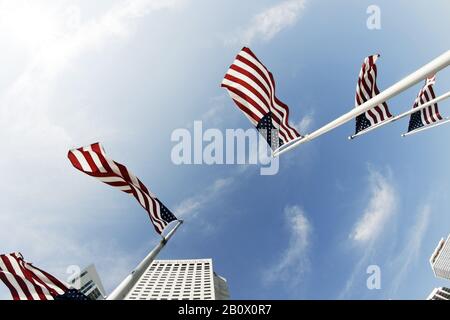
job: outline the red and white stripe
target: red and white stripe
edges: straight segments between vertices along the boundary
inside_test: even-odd
[[[420,90],[416,99],[415,100],[413,108],[415,108],[422,104],[429,102],[435,98],[435,94],[433,88],[434,83],[435,85],[436,76],[431,77],[426,79],[424,87]],[[443,120],[443,119],[439,112],[437,103],[422,109],[421,114],[422,124],[431,124]]]
[[[89,146],[71,150],[68,152],[68,157],[74,167],[83,172],[97,179],[126,193],[131,194],[135,197],[140,204],[148,213],[156,231],[161,234],[168,223],[162,218],[159,201],[157,199],[138,178],[123,165],[107,158],[103,148],[99,143],[95,143]]]
[[[0,255],[0,279],[9,289],[14,300],[53,300],[56,296],[64,294],[69,288],[53,276],[25,261],[20,253],[12,253],[8,254]]]
[[[379,91],[376,83],[377,75],[377,71],[376,62],[380,55],[373,55],[366,58],[363,63],[359,74],[356,90],[355,102],[355,106],[358,106],[369,100],[379,94]],[[365,112],[366,118],[370,121],[371,125],[373,125],[386,120],[392,117],[392,114],[390,113],[386,102],[382,102],[384,103],[378,105],[371,109]]]
[[[300,136],[296,129],[289,125],[289,108],[275,96],[275,83],[273,75],[269,71],[258,59],[252,51],[248,48],[244,47],[238,54],[226,74],[222,82],[221,86],[227,89],[231,97],[237,105],[255,126],[257,125],[262,118],[270,112],[272,116],[272,121],[275,128],[279,130],[279,135],[284,144],[285,143]]]

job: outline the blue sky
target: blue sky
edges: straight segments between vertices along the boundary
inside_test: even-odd
[[[406,138],[400,137],[408,125],[405,119],[350,142],[346,137],[354,131],[353,121],[281,157],[279,174],[261,177],[258,165],[174,165],[171,160],[171,133],[178,128],[191,129],[195,120],[202,120],[204,128],[250,128],[250,124],[219,85],[225,72],[242,45],[248,45],[275,75],[278,97],[290,106],[292,121],[308,133],[353,108],[357,74],[364,56],[380,52],[378,86],[382,90],[447,50],[450,6],[445,0],[428,3],[405,1],[323,1],[293,0],[271,1],[142,0],[90,1],[13,1],[0,1],[0,66],[0,135],[3,139],[1,163],[4,183],[0,187],[1,252],[21,251],[27,259],[65,280],[67,266],[95,263],[108,291],[112,290],[159,240],[146,215],[135,200],[74,170],[66,157],[68,149],[101,141],[110,157],[128,166],[164,203],[186,221],[159,258],[213,258],[216,271],[227,278],[233,299],[424,299],[434,287],[450,284],[434,278],[428,260],[439,239],[450,232],[448,163],[450,158],[446,146],[449,127],[444,126]],[[387,103],[395,114],[409,109],[421,85],[417,85]],[[378,265],[381,270],[381,290],[367,290],[367,266]],[[367,6],[374,4],[381,9],[381,30],[367,29]],[[437,75],[436,94],[449,89],[450,75],[446,69]],[[441,113],[449,117],[448,102],[442,102]],[[9,298],[9,293],[1,286],[0,298]]]

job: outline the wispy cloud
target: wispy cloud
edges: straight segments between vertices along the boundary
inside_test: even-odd
[[[363,256],[358,260],[345,284],[344,288],[341,290],[338,296],[338,299],[347,299],[351,293],[354,286],[355,281],[363,274],[365,275],[365,268],[367,268],[370,259],[374,254],[374,246],[369,246],[365,248]]]
[[[248,45],[257,40],[268,41],[272,39],[277,34],[284,29],[293,26],[297,21],[305,6],[306,0],[286,0],[276,5],[268,8],[254,16],[246,27],[238,31],[234,38],[226,43],[231,43],[236,44],[236,43]]]
[[[298,206],[287,206],[284,211],[286,223],[289,229],[290,237],[289,244],[283,253],[278,263],[277,263],[264,272],[263,276],[266,283],[272,283],[276,281],[288,281],[293,285],[298,284],[309,267],[308,250],[310,246],[311,237],[313,229],[311,224],[302,208]]]
[[[312,112],[302,117],[300,121],[294,125],[297,130],[302,134],[305,134],[311,127],[314,121],[313,114]]]
[[[202,210],[210,203],[216,200],[217,197],[228,188],[232,186],[235,178],[220,178],[215,180],[213,184],[202,192],[201,193],[183,200],[174,208],[174,212],[177,216],[177,217],[185,219],[186,218],[192,219],[197,217]]]
[[[396,207],[398,200],[398,195],[393,185],[390,170],[386,176],[373,168],[369,167],[369,174],[367,190],[370,196],[367,201],[368,205],[363,211],[362,215],[355,225],[353,230],[350,234],[349,239],[352,244],[356,244],[363,247],[364,253],[357,261],[350,275],[338,296],[339,300],[348,298],[352,291],[355,282],[361,275],[365,275],[365,269],[367,268],[377,249],[377,245],[387,226],[393,217],[396,211]]]
[[[64,155],[68,146],[73,146],[72,139],[73,132],[69,131],[58,123],[51,108],[63,108],[64,102],[56,107],[50,103],[58,85],[58,81],[68,67],[73,65],[83,54],[93,49],[99,49],[109,41],[129,35],[134,28],[137,19],[156,10],[171,8],[184,1],[170,0],[126,0],[113,6],[103,14],[73,28],[68,28],[63,24],[54,26],[58,31],[57,36],[37,46],[28,48],[32,51],[31,59],[21,74],[0,94],[0,135],[11,139],[4,139],[4,152],[10,156],[0,160],[1,166],[10,168],[8,172],[15,172],[14,167],[21,171],[28,166],[21,163],[25,160],[39,160],[45,168],[51,163],[53,173],[58,166],[54,166],[51,159],[59,159],[59,155]],[[85,114],[81,115],[75,127],[79,133],[86,132],[91,136],[93,130],[97,133],[114,131],[105,124],[91,127],[90,122],[91,111],[86,110]],[[32,16],[40,14],[39,7],[28,13]],[[41,155],[48,155],[44,160]],[[79,111],[72,113],[79,115]]]
[[[396,192],[389,180],[380,173],[374,170],[371,170],[369,180],[370,199],[368,201],[368,206],[365,208],[361,218],[356,224],[350,236],[351,239],[358,243],[366,243],[375,240],[380,234],[384,226],[393,214],[395,212],[396,200]]]
[[[174,0],[129,0],[118,2],[103,13],[74,28],[65,29],[64,25],[59,26],[57,36],[49,38],[45,43],[33,43],[31,59],[15,80],[0,93],[0,135],[3,139],[2,150],[8,157],[1,157],[0,164],[4,170],[3,178],[14,183],[1,185],[0,190],[2,196],[2,209],[0,221],[4,229],[9,231],[0,233],[0,241],[3,251],[22,251],[26,258],[49,270],[60,274],[64,264],[81,264],[94,262],[104,270],[105,287],[111,287],[110,281],[117,281],[118,274],[124,275],[125,270],[132,264],[137,255],[121,251],[104,249],[112,241],[103,239],[98,234],[95,240],[82,238],[83,233],[78,234],[75,230],[81,231],[86,227],[90,227],[94,218],[105,211],[90,209],[111,205],[106,201],[102,204],[90,197],[90,190],[80,187],[73,179],[65,156],[69,147],[75,145],[72,141],[73,132],[69,132],[66,127],[61,126],[55,116],[52,108],[64,109],[64,101],[56,106],[52,99],[61,78],[67,68],[76,65],[79,58],[90,50],[99,50],[111,40],[127,37],[133,30],[137,19],[154,11],[172,8],[181,2]],[[80,132],[85,131],[91,138],[94,131],[89,129],[89,112],[78,123]],[[107,259],[122,259],[126,260],[115,265],[113,269],[106,268]],[[44,8],[37,7],[38,11],[28,10],[29,15],[39,15],[39,10]],[[90,201],[91,205],[86,211],[84,206]],[[88,188],[96,188],[97,184],[91,183]],[[108,251],[108,258],[102,253]],[[79,198],[86,199],[80,204]],[[44,265],[38,261],[46,261]],[[99,126],[99,130],[106,130]]]
[[[386,286],[381,288],[385,298],[395,298],[397,293],[408,273],[411,267],[419,257],[424,237],[428,229],[430,217],[432,212],[430,205],[426,205],[421,208],[417,214],[415,222],[413,226],[408,228],[406,241],[401,243],[400,250],[392,252],[381,261],[385,261],[381,270],[382,274],[383,283]],[[347,281],[345,286],[338,298],[346,298],[350,295],[356,281],[361,275],[365,275],[365,269],[381,250],[374,242],[364,247],[364,253],[355,266],[352,273]]]
[[[415,224],[410,230],[408,236],[408,240],[400,253],[395,256],[392,263],[391,269],[396,273],[391,283],[390,295],[394,296],[397,292],[408,271],[411,266],[417,259],[420,253],[420,250],[422,246],[423,239],[428,229],[430,217],[432,212],[430,205],[424,205],[417,215]]]

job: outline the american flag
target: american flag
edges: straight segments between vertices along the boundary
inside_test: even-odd
[[[379,94],[379,91],[376,83],[377,75],[377,71],[376,62],[380,55],[379,54],[366,57],[362,65],[359,75],[356,89],[355,104],[356,107],[369,100]],[[384,121],[392,117],[392,115],[389,111],[387,104],[384,102],[378,105],[362,114],[356,117],[356,127],[355,134],[370,127],[371,126]]]
[[[239,108],[265,137],[269,145],[273,149],[301,136],[296,129],[289,124],[289,108],[275,96],[275,82],[272,73],[261,63],[253,52],[245,46],[238,54],[226,74],[222,82],[221,86],[227,89],[231,97]]]
[[[437,103],[436,103],[412,114],[411,115],[408,128],[408,132],[415,130],[421,127],[427,126],[440,121],[443,119],[439,112]],[[426,79],[425,84],[419,92],[417,97],[414,102],[413,108],[415,108],[422,104],[429,102],[435,98],[435,94],[433,88],[434,83],[435,85],[435,76]]]
[[[76,289],[69,289],[67,286],[50,274],[34,266],[30,263],[25,261],[20,252],[0,255],[0,279],[9,289],[14,300],[91,300]]]
[[[106,157],[103,147],[99,143],[95,143],[89,146],[71,150],[68,152],[68,157],[74,167],[83,172],[111,186],[115,187],[124,192],[133,195],[140,204],[148,213],[156,231],[161,234],[166,226],[172,221],[177,219],[147,188],[140,180],[123,165],[112,160]]]

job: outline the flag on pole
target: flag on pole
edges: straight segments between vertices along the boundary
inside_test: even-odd
[[[423,127],[434,124],[443,120],[444,120],[439,112],[437,103],[434,104],[416,112],[411,115],[408,128],[408,132],[410,132]],[[414,102],[413,109],[430,101],[435,99],[435,94],[433,88],[434,83],[435,85],[435,76],[426,79],[424,85],[419,92],[417,97]]]
[[[362,65],[359,75],[356,89],[355,104],[355,108],[379,94],[379,91],[376,83],[377,75],[377,71],[376,62],[380,55],[379,54],[366,57]],[[384,102],[370,109],[364,113],[356,117],[356,127],[355,134],[376,124],[387,120],[392,117],[392,114],[390,113],[386,102]]]
[[[288,142],[301,136],[294,127],[289,124],[289,108],[275,96],[275,82],[272,73],[261,63],[253,52],[245,46],[238,54],[226,74],[221,84],[222,87],[226,88],[231,97],[238,107],[256,127],[259,132],[263,134],[270,147],[274,150],[280,146]]]
[[[111,186],[115,187],[124,192],[133,195],[140,204],[148,213],[156,231],[161,234],[166,226],[172,221],[177,220],[173,213],[162,204],[156,196],[152,194],[142,182],[131,172],[123,165],[107,158],[103,148],[99,143],[95,143],[89,146],[71,150],[68,152],[68,157],[74,167],[79,170]]]
[[[70,289],[63,283],[50,274],[34,266],[30,263],[25,261],[20,252],[0,255],[0,280],[8,287],[14,300],[91,300],[76,289]]]

